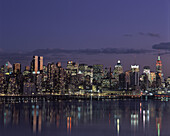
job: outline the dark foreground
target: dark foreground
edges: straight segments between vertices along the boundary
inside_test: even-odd
[[[0,98],[0,136],[32,136],[36,135],[47,136],[47,135],[52,136],[104,136],[164,136],[170,136],[170,131],[169,127],[170,123],[170,101],[165,101],[150,99],[149,100],[143,99],[119,99],[93,100],[87,99],[89,100],[70,100],[48,100],[42,99],[40,100],[35,98],[30,100],[18,100],[4,99]]]

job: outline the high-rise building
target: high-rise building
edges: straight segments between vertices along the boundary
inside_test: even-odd
[[[94,79],[96,83],[101,83],[101,80],[103,76],[103,65],[99,64],[95,64],[97,65],[93,65],[93,79]]]
[[[114,68],[113,75],[114,73],[114,77],[118,82],[119,80],[119,75],[123,73],[123,68],[119,59],[118,61]]]
[[[148,66],[144,66],[143,71],[143,73],[147,75],[149,81],[151,82],[151,76],[150,67]]]
[[[162,63],[159,55],[158,58],[156,62],[156,72],[158,73],[162,73]]]
[[[156,76],[155,72],[151,72],[151,84],[154,82],[156,82]]]
[[[77,75],[78,71],[78,67],[79,67],[78,63],[76,63],[72,61],[68,61],[67,64],[66,72],[69,74],[73,75]]]
[[[21,64],[19,63],[14,63],[13,66],[13,73],[17,74],[21,73]]]
[[[160,55],[159,55],[157,60],[156,63],[156,71],[157,79],[159,79],[161,80],[156,82],[162,82],[164,81],[162,70],[162,63],[160,57]],[[160,84],[162,83],[158,83]]]
[[[41,57],[38,57],[38,69],[39,71],[43,71],[43,56],[39,56]]]
[[[137,86],[139,86],[139,65],[131,65],[131,69],[130,82],[132,87]]]
[[[130,87],[130,77],[131,71],[129,70],[130,71],[126,71],[125,74],[125,80],[126,84],[125,82],[125,87],[128,91]]]
[[[38,57],[39,56],[33,56],[33,59],[31,63],[31,72],[34,74],[39,74],[41,70],[42,72],[43,70],[43,57],[42,56]]]
[[[92,83],[93,79],[93,67],[91,66],[86,65],[88,64],[79,64],[79,74],[83,74],[83,80],[85,80],[85,77],[88,76],[90,77],[90,83]]]
[[[38,56],[33,56],[33,59],[31,63],[31,71],[33,74],[37,74],[38,70]]]

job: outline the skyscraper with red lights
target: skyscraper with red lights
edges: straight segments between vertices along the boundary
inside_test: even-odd
[[[158,58],[156,62],[156,72],[158,73],[162,73],[162,63],[159,55]]]

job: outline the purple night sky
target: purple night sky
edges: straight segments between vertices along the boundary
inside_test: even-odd
[[[37,49],[64,49],[68,50],[91,49],[111,48],[126,49],[137,49],[152,50],[152,46],[163,42],[168,44],[168,51],[169,53],[170,29],[170,0],[143,0],[139,1],[135,0],[49,0],[51,1],[43,0],[0,0],[0,50],[1,56],[0,63],[4,63],[5,59],[7,59],[12,62],[18,61],[22,62],[22,59],[15,60],[7,55],[3,58],[3,52],[31,52]],[[122,64],[125,65],[125,70],[129,69],[130,65],[135,62],[134,58],[136,58],[136,62],[141,65],[141,71],[144,64],[145,65],[150,65],[153,71],[154,70],[158,52],[144,54],[133,53],[127,54],[128,53],[106,54],[108,53],[94,55],[84,54],[73,55],[65,53],[66,55],[65,59],[72,59],[79,62],[92,64],[95,63],[102,63],[106,66],[114,66],[119,58],[122,60]],[[162,60],[165,73],[170,75],[170,71],[168,70],[170,59],[169,54],[162,56]],[[55,61],[63,61],[60,54]],[[29,57],[28,62],[31,61]]]

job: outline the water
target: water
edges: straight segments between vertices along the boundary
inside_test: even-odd
[[[158,100],[136,100],[115,100],[101,101],[91,100],[74,100],[62,101],[62,100],[50,102],[40,101],[36,102],[21,102],[11,101],[7,102],[1,101],[0,106],[0,136],[9,136],[13,135],[20,136],[33,136],[37,135],[46,136],[107,136],[169,136],[170,134],[169,123],[170,125],[170,102],[166,102]]]

